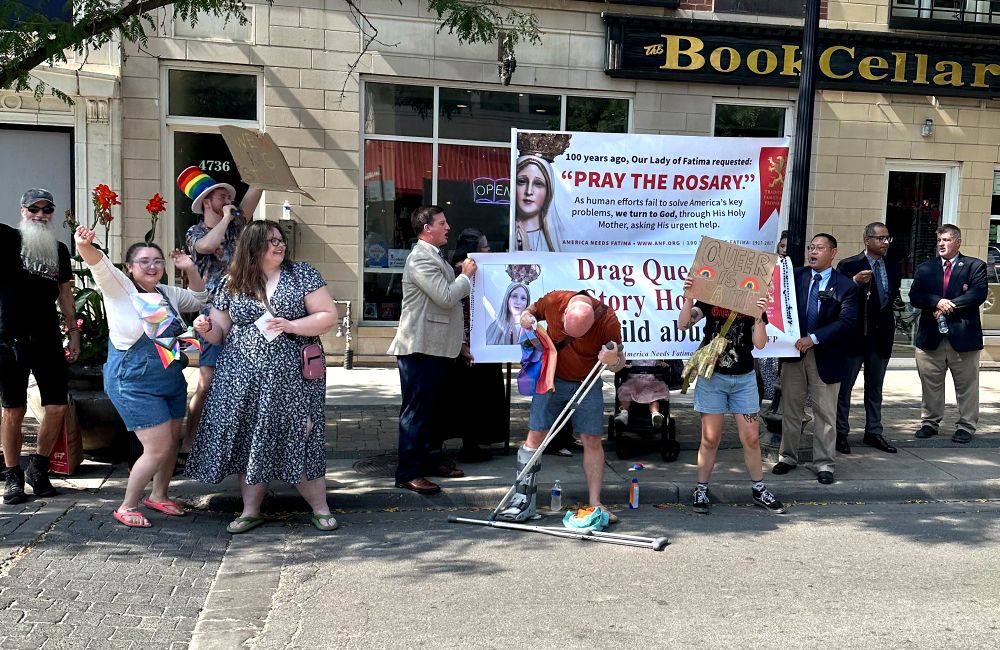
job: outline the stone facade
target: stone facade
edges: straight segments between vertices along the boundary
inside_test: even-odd
[[[78,206],[96,182],[120,182],[126,213],[115,225],[115,243],[140,239],[149,225],[143,209],[149,195],[172,192],[171,125],[166,121],[165,73],[173,67],[248,73],[260,76],[259,124],[281,148],[298,181],[315,199],[269,190],[259,214],[277,219],[286,200],[298,225],[296,257],[318,266],[335,298],[352,300],[356,322],[360,321],[362,225],[361,156],[361,93],[364,82],[380,80],[497,90],[497,45],[462,46],[438,25],[419,0],[368,0],[360,5],[379,35],[361,52],[371,28],[360,29],[357,18],[340,0],[276,0],[275,5],[252,5],[251,24],[242,38],[210,39],[202,32],[184,36],[168,19],[144,48],[126,47],[127,62],[106,61],[112,83],[96,95],[112,117],[103,125],[85,121],[84,101],[69,109],[48,98],[35,110],[10,110],[10,95],[0,95],[0,122],[73,123],[77,128],[78,160],[86,162],[76,175]],[[925,167],[950,170],[945,218],[963,227],[966,252],[983,258],[988,240],[994,172],[1000,159],[1000,113],[990,100],[823,90],[817,98],[809,232],[828,230],[840,239],[842,257],[860,249],[863,224],[884,218],[889,170]],[[684,0],[678,10],[560,0],[522,0],[536,14],[543,32],[543,45],[517,47],[518,64],[509,91],[602,93],[631,99],[631,130],[643,133],[710,135],[715,103],[761,103],[786,107],[793,115],[797,91],[790,88],[618,79],[606,75],[606,30],[600,12],[784,25],[801,25],[800,19],[713,13],[711,0]],[[823,2],[821,28],[888,32],[889,0],[830,0]],[[368,361],[380,361],[395,328],[361,326],[355,337],[357,352]],[[934,120],[933,136],[920,135],[926,119]],[[337,354],[343,339],[329,339],[327,348]],[[163,220],[161,236],[171,232],[170,218]]]

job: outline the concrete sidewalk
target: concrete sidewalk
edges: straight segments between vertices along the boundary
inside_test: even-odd
[[[948,389],[948,409],[940,436],[924,441],[912,437],[919,424],[920,388],[915,369],[904,367],[890,368],[886,378],[884,412],[885,434],[900,450],[893,456],[862,445],[859,433],[850,436],[854,453],[837,459],[836,484],[821,486],[807,465],[782,477],[769,474],[771,463],[765,462],[765,480],[785,502],[863,501],[868,502],[898,502],[920,500],[1000,499],[1000,429],[997,425],[1000,372],[981,373],[981,428],[971,444],[961,446],[950,441],[955,415],[953,386]],[[488,462],[465,465],[466,478],[440,481],[446,490],[440,495],[425,497],[393,487],[399,399],[398,375],[395,369],[374,368],[349,370],[331,367],[328,377],[328,472],[331,505],[336,508],[492,508],[505,493],[513,478],[513,456],[502,456],[503,445],[493,445],[494,458]],[[605,501],[613,507],[625,507],[629,479],[639,477],[642,504],[687,504],[695,482],[699,424],[688,394],[671,397],[671,414],[675,418],[681,453],[676,463],[662,462],[654,440],[648,453],[624,460],[616,458],[614,442],[606,443]],[[734,426],[730,420],[710,488],[715,502],[749,503],[750,488]],[[552,482],[558,478],[563,486],[563,504],[569,507],[587,498],[579,449],[572,458],[544,457],[540,489],[545,505]],[[181,478],[174,481],[172,493],[196,507],[235,512],[240,506],[238,483],[232,477],[216,487]],[[103,491],[123,489],[126,476],[122,465],[111,468],[91,464],[64,484]],[[267,510],[301,510],[306,506],[291,486],[274,484]],[[512,449],[519,445],[526,430],[528,398],[515,395],[511,407]],[[852,430],[857,432],[863,423],[863,408],[852,409]],[[611,375],[605,375],[606,403],[613,404]],[[644,466],[641,471],[627,471],[636,461]],[[860,403],[862,389],[860,380],[854,392]],[[460,443],[454,439],[447,444],[453,449]]]

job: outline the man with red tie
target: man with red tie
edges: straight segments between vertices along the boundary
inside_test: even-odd
[[[946,224],[937,229],[937,249],[939,256],[918,266],[909,294],[911,305],[921,310],[915,341],[915,358],[922,386],[922,425],[915,435],[918,439],[936,436],[944,413],[946,372],[950,369],[955,387],[959,413],[952,441],[958,443],[970,443],[979,418],[979,357],[984,344],[979,307],[987,298],[988,286],[986,265],[981,259],[960,255],[961,229],[951,224]]]

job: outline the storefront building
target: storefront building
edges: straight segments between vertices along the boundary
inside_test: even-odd
[[[538,16],[544,43],[517,46],[517,67],[506,86],[499,81],[497,45],[463,46],[438,27],[419,0],[374,0],[363,4],[370,26],[335,1],[279,0],[272,6],[252,5],[246,26],[204,19],[195,26],[162,21],[162,32],[122,65],[109,57],[107,69],[88,63],[58,75],[95,77],[94,86],[67,86],[78,99],[76,107],[38,106],[31,97],[0,93],[0,137],[47,128],[70,134],[68,186],[78,211],[88,205],[88,189],[101,182],[123,189],[124,217],[114,223],[113,247],[139,239],[149,227],[145,201],[157,192],[174,199],[157,237],[162,244],[177,245],[194,218],[173,182],[178,170],[195,163],[219,181],[236,182],[239,175],[217,129],[228,123],[267,131],[281,148],[299,183],[313,198],[268,190],[257,216],[294,222],[294,256],[318,266],[336,299],[351,300],[360,362],[382,362],[399,316],[401,263],[414,240],[408,214],[422,202],[442,205],[452,226],[452,243],[465,227],[484,231],[494,252],[508,249],[510,128],[732,136],[793,136],[803,8],[791,0],[654,0],[612,4],[559,0],[522,3]],[[963,228],[963,252],[993,261],[1000,214],[1000,6],[977,0],[830,0],[822,2],[820,84],[817,98],[808,231],[831,231],[840,241],[841,258],[860,251],[864,224],[884,220],[896,238],[890,252],[906,272],[933,253],[934,229],[944,221]],[[344,340],[330,337],[327,349],[337,355]],[[20,190],[2,187],[8,206]]]

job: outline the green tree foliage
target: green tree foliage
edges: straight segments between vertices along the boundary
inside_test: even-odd
[[[59,8],[59,0],[0,0],[0,89],[34,92],[38,98],[49,89],[31,73],[40,64],[66,62],[66,51],[82,55],[115,40],[145,46],[149,34],[157,34],[157,21],[167,16],[193,24],[202,16],[209,15],[245,23],[247,5],[241,0],[69,0],[65,17],[53,17],[52,7]],[[536,16],[503,5],[499,0],[426,0],[428,10],[441,20],[439,30],[446,30],[464,43],[489,43],[506,36],[511,44],[524,41],[538,43],[540,38]],[[342,0],[359,18],[359,24],[371,27],[360,8],[351,0]],[[69,102],[69,97],[51,88],[52,93]]]

